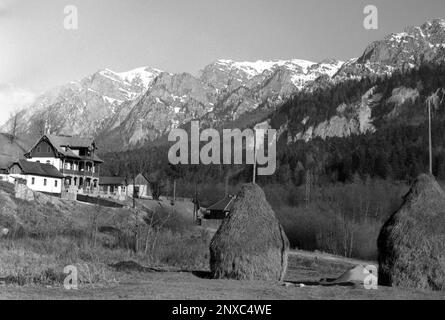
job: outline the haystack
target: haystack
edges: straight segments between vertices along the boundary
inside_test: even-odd
[[[255,184],[245,184],[238,194],[232,209],[221,225],[211,241],[210,248],[210,267],[214,278],[229,278],[243,280],[283,280],[287,266],[287,253],[289,246],[289,242],[283,230],[267,200],[262,189]]]
[[[433,177],[423,174],[418,177],[409,192],[405,197],[403,205],[389,219],[383,226],[378,239],[379,261],[379,284],[409,288],[440,290],[445,290],[445,194]]]

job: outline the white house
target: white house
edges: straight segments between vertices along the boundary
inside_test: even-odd
[[[94,139],[85,137],[61,136],[44,134],[37,142],[24,156],[31,162],[38,162],[53,165],[64,177],[64,189],[68,189],[74,187],[79,190],[90,192],[94,190],[98,190],[99,184],[99,171],[100,166],[103,162],[96,154],[97,148]]]
[[[134,182],[131,178],[127,186],[127,195],[131,197],[140,198],[148,198],[152,196],[152,191],[150,186],[149,179],[144,175],[140,173],[135,177]]]
[[[64,175],[55,167],[49,164],[29,161],[25,160],[18,160],[11,165],[8,170],[9,172],[9,176],[15,179],[21,179],[26,180],[27,187],[35,191],[56,195],[60,196],[62,191]]]
[[[127,181],[125,177],[115,177],[117,176],[111,177],[101,176],[99,182],[99,195],[107,197],[114,198],[118,200],[124,200],[127,195],[126,187],[127,189]]]

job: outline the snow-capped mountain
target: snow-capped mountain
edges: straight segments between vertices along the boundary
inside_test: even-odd
[[[368,46],[360,57],[346,62],[332,78],[328,81],[330,85],[349,79],[373,78],[391,74],[396,71],[408,71],[419,66],[424,63],[441,64],[445,62],[445,19],[435,19],[425,23],[419,27],[408,27],[403,32],[390,34],[383,40],[375,42]],[[387,105],[389,111],[385,119],[396,119],[402,112],[404,104],[409,103],[413,104],[422,97],[417,85],[409,87],[401,85],[393,89],[387,100],[382,100],[383,94],[373,87],[353,102],[337,104],[335,114],[325,119],[320,119],[316,121],[308,115],[302,115],[299,123],[291,123],[299,129],[288,136],[288,142],[293,142],[301,140],[308,141],[317,137],[324,139],[328,137],[345,137],[355,134],[360,134],[376,131],[374,124],[376,119],[371,118],[372,110],[378,104]],[[285,132],[291,125],[290,121],[285,121],[280,128],[280,132]],[[438,89],[438,96],[443,97],[445,89]],[[320,82],[321,78],[316,81]]]
[[[253,62],[236,62],[232,60],[219,60],[205,67],[201,75],[201,79],[211,84],[216,88],[220,90],[232,90],[242,85],[248,87],[252,87],[261,83],[272,73],[278,70],[287,70],[291,75],[290,82],[299,89],[303,89],[309,82],[314,80],[321,75],[325,74],[331,77],[339,70],[343,62],[332,59],[317,63],[309,61],[296,59],[290,60],[276,60],[266,61],[260,60]]]
[[[335,60],[328,60],[318,63],[295,59],[288,60],[245,62],[237,62],[230,60],[219,60],[207,66],[196,76],[186,73],[174,74],[147,67],[139,68],[125,72],[117,72],[107,69],[99,71],[85,78],[48,91],[38,97],[34,104],[22,112],[21,131],[30,134],[37,134],[45,129],[58,134],[91,135],[110,141],[109,146],[118,145],[122,148],[129,148],[157,138],[175,127],[194,119],[201,119],[213,126],[227,120],[235,120],[244,113],[255,110],[260,107],[264,109],[276,107],[296,92],[303,89],[321,75],[332,76],[340,67],[342,63]],[[2,129],[7,132],[8,122]]]
[[[125,72],[117,72],[107,69],[99,71],[83,79],[50,90],[39,96],[34,104],[20,114],[19,129],[22,133],[37,134],[46,128],[57,134],[92,135],[98,137],[107,150],[133,148],[166,134],[172,128],[185,124],[193,119],[200,119],[204,125],[217,126],[256,114],[266,114],[278,108],[294,94],[303,90],[310,92],[316,88],[328,87],[345,80],[381,76],[399,70],[406,70],[427,62],[439,63],[445,61],[445,20],[435,19],[420,26],[407,28],[401,33],[392,34],[368,46],[360,57],[344,62],[333,59],[328,59],[318,63],[299,59],[244,62],[222,59],[205,66],[197,76],[186,73],[174,74],[147,67],[139,68]],[[292,139],[306,139],[314,136],[343,136],[351,132],[367,132],[373,128],[363,123],[368,119],[370,104],[366,101],[374,99],[371,94],[357,103],[355,109],[348,105],[347,110],[356,109],[357,113],[353,121],[344,121],[345,106],[338,106],[338,117],[315,125]],[[11,123],[7,123],[0,130],[7,132]]]
[[[160,70],[144,67],[120,73],[107,69],[99,71],[78,81],[74,81],[64,85],[49,90],[38,96],[34,103],[20,113],[19,129],[23,133],[37,134],[46,128],[56,133],[62,134],[87,135],[95,135],[103,129],[110,118],[120,111],[121,105],[136,98],[146,91],[151,83],[161,72]],[[11,124],[7,122],[1,129],[6,132]]]
[[[151,141],[166,133],[171,129],[189,121],[193,119],[198,119],[211,110],[217,100],[217,90],[210,85],[187,73],[177,74],[172,74],[164,72],[159,75],[152,83],[148,90],[133,101],[124,104],[111,120],[110,124],[104,131],[101,140],[110,145],[120,145],[127,147],[139,145],[147,141]]]
[[[390,74],[396,70],[406,70],[427,62],[440,63],[445,61],[445,19],[434,19],[425,23],[419,27],[407,27],[403,32],[390,34],[381,41],[376,41],[367,47],[362,56],[356,59],[352,59],[344,64],[333,78],[340,81],[346,78],[359,78],[369,76]]]

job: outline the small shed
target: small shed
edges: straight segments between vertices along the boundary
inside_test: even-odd
[[[144,174],[140,173],[133,179],[130,179],[128,184],[127,187],[127,192],[128,196],[138,198],[147,198],[152,197],[152,191],[150,185],[149,180]]]
[[[237,197],[234,195],[226,195],[224,198],[207,208],[207,209],[204,214],[204,219],[224,219],[231,211],[233,207],[234,201]]]

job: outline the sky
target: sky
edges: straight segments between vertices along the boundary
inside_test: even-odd
[[[80,79],[103,68],[124,71],[143,66],[149,66],[171,72],[189,72],[195,75],[206,65],[218,59],[230,59],[241,61],[299,58],[317,62],[327,58],[346,60],[360,55],[369,43],[382,38],[389,33],[402,31],[406,26],[419,25],[431,18],[445,18],[445,1],[439,0],[204,0],[0,0],[0,124],[4,122],[11,112],[32,102],[35,96],[52,87]],[[378,8],[378,30],[367,30],[363,27],[364,7],[370,4]],[[78,15],[78,30],[68,30],[64,28],[64,21],[67,15],[63,9],[69,5],[75,5]]]

